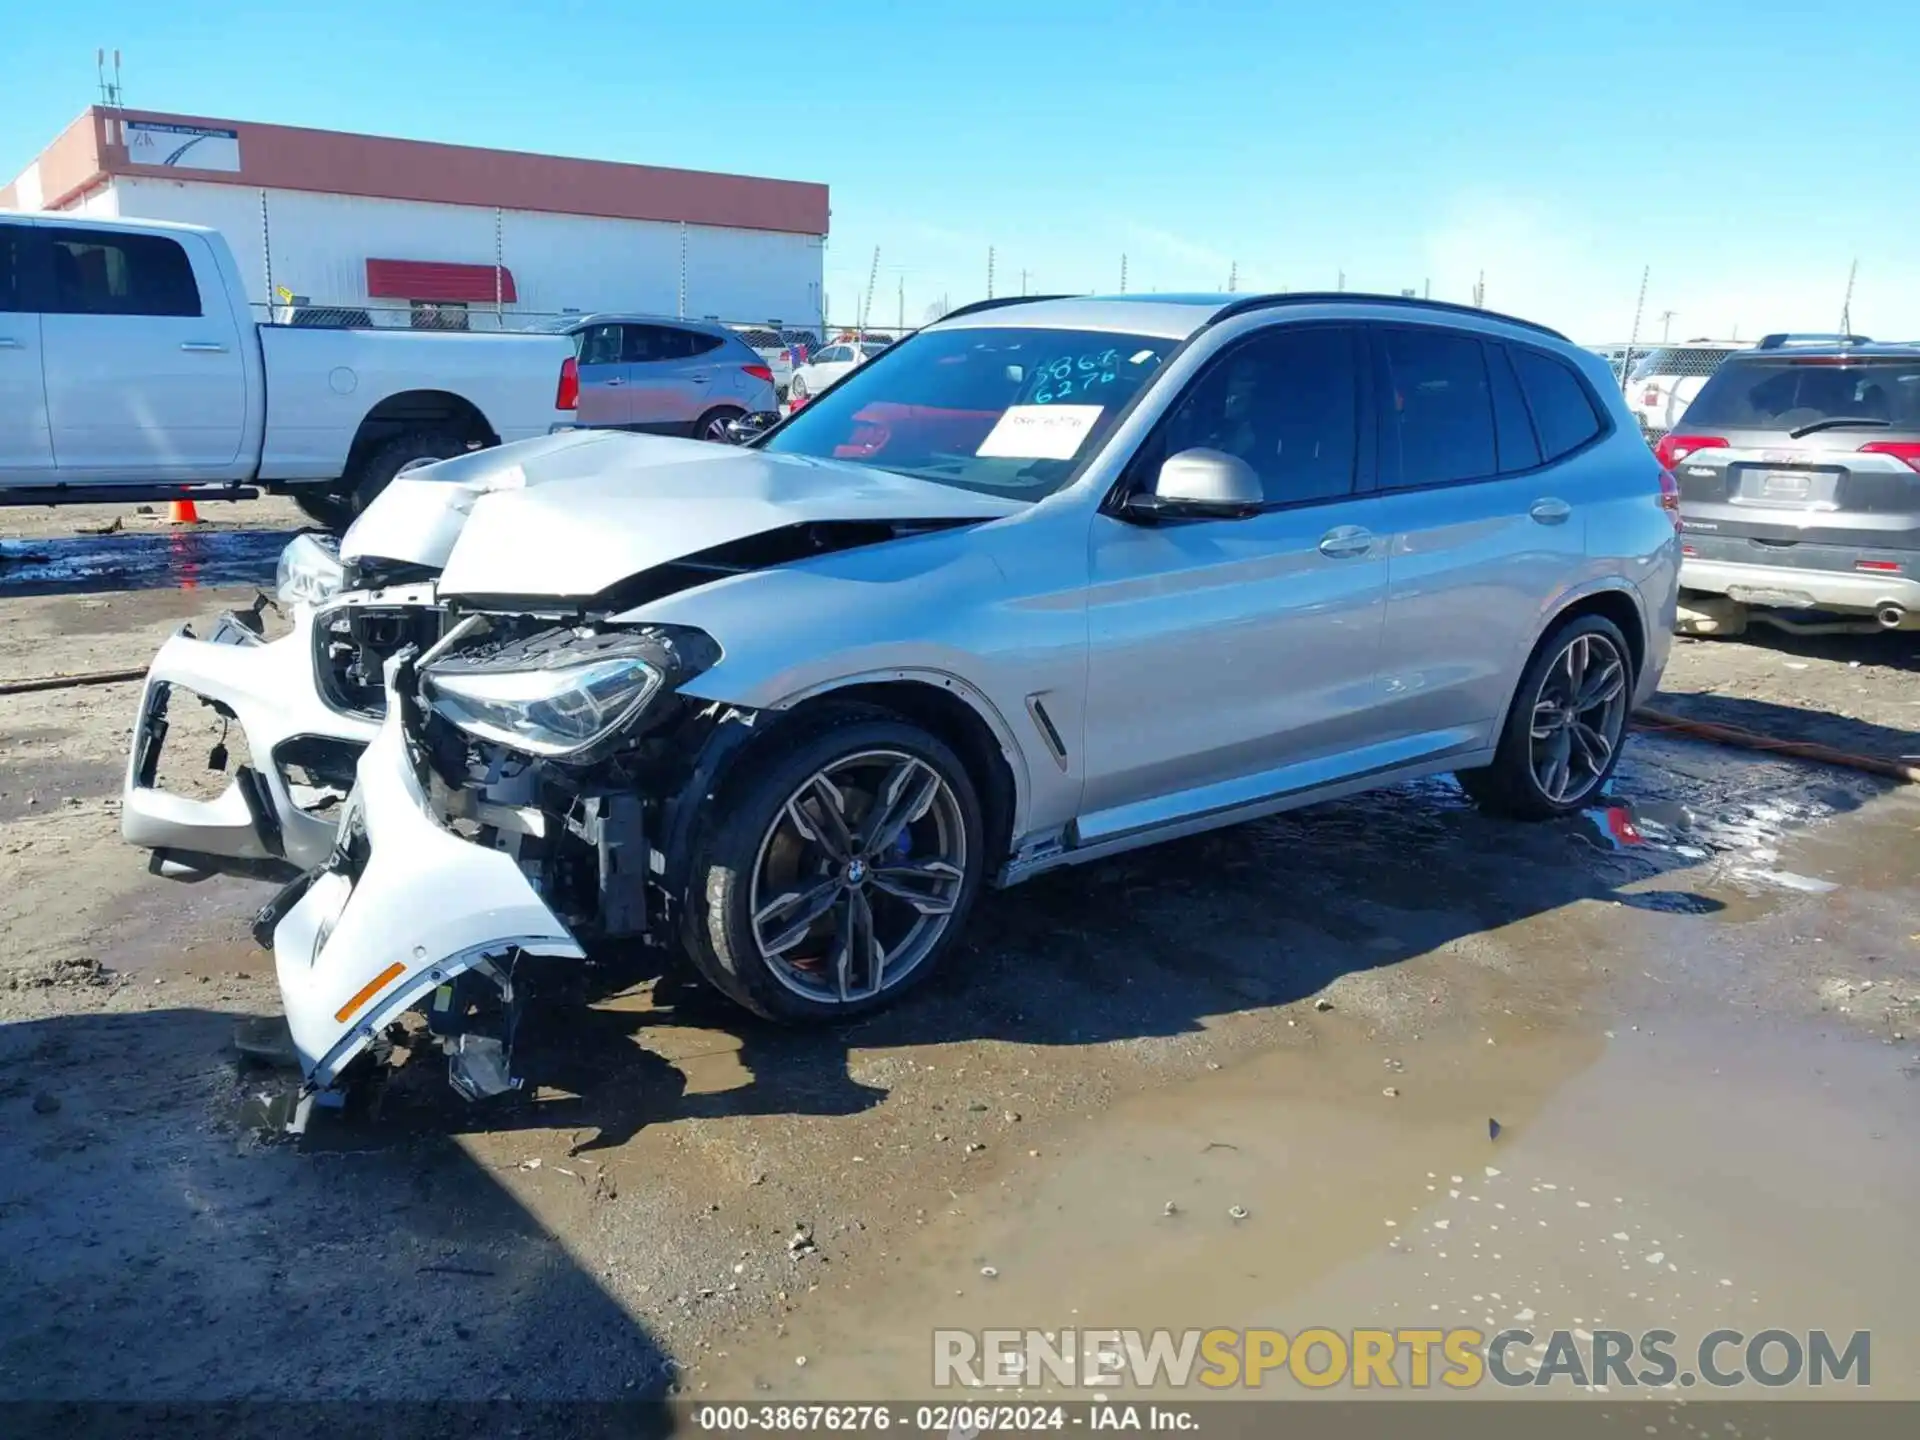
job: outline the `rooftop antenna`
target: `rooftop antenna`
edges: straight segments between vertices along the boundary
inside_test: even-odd
[[[105,48],[97,48],[96,53],[96,64],[102,106],[119,109],[123,103],[121,80],[121,53],[117,48],[112,51],[111,81],[108,77],[107,56]]]
[[[1856,276],[1858,263],[1856,257],[1850,264],[1843,304],[1840,328],[1842,336],[1852,334],[1850,318],[1850,304]]]

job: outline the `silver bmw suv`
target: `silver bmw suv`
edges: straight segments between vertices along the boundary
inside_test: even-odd
[[[637,938],[682,950],[714,985],[754,1012],[787,1020],[838,1019],[890,1001],[933,975],[983,888],[1327,798],[1449,770],[1484,807],[1534,820],[1588,805],[1613,772],[1630,708],[1654,689],[1667,656],[1679,562],[1675,496],[1599,360],[1546,328],[1476,310],[1402,299],[1297,294],[1036,299],[971,306],[908,338],[737,448],[601,432],[555,436],[458,458],[400,476],[346,535],[340,555],[350,585],[428,584],[432,621],[385,658],[385,696],[332,852],[265,910],[295,1042],[313,1085],[325,1088],[407,1008],[422,1007],[464,1093],[504,1087],[523,957],[580,957],[599,939]]]

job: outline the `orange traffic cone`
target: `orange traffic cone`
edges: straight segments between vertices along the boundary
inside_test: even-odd
[[[169,507],[168,523],[179,524],[194,524],[200,522],[194,502],[190,499],[171,501]]]

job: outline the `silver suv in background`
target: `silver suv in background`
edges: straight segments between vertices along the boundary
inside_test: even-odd
[[[1656,452],[1678,478],[1683,529],[1683,589],[1726,597],[1741,604],[1872,617],[1888,629],[1920,626],[1920,344],[1796,343],[1792,337],[1771,337],[1762,347],[1737,354],[1718,369]]]
[[[448,1051],[455,1086],[471,1096],[509,1088],[516,1012],[544,957],[563,965],[608,940],[672,946],[742,1006],[785,1021],[839,1020],[891,1002],[936,972],[983,889],[1296,806],[1449,770],[1483,807],[1523,819],[1563,815],[1593,802],[1616,765],[1631,707],[1656,687],[1669,647],[1678,563],[1673,497],[1600,360],[1544,328],[1463,307],[1346,294],[1032,299],[968,307],[892,346],[743,447],[577,431],[406,473],[354,526],[339,554],[349,576],[434,573],[405,630],[368,639],[385,694],[331,853],[264,910],[294,1041],[311,1086],[329,1088],[410,1007],[434,1007],[420,1040]]]
[[[575,340],[578,374],[577,424],[584,428],[610,428],[725,442],[727,423],[748,414],[772,411],[777,404],[773,373],[767,362],[736,333],[718,323],[622,314],[595,314],[568,319],[564,330]]]

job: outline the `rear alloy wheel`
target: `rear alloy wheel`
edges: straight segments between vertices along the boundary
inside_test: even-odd
[[[1602,789],[1617,763],[1630,708],[1634,677],[1629,650],[1618,628],[1603,617],[1588,614],[1564,625],[1543,643],[1525,670],[1492,766],[1457,776],[1471,797],[1488,810],[1525,819],[1547,818],[1576,811]]]
[[[691,915],[690,949],[698,966],[719,988],[762,1015],[785,1020],[832,1019],[879,1007],[927,977],[950,946],[978,889],[984,850],[979,806],[967,773],[944,744],[919,728],[867,711],[848,711],[788,746],[728,795],[728,814],[704,848],[695,879],[704,879],[705,916]]]
[[[788,389],[788,401],[793,402],[802,402],[806,400],[809,393],[807,383],[804,377],[797,375],[791,379]]]
[[[695,438],[713,443],[732,444],[727,428],[729,423],[742,417],[745,412],[734,407],[717,407],[701,417],[695,427]]]

